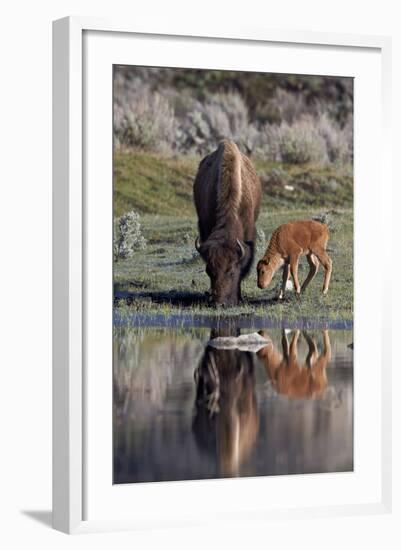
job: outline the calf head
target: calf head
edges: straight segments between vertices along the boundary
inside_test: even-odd
[[[257,267],[257,284],[260,289],[264,289],[270,284],[275,272],[271,263],[269,259],[263,259],[258,262]]]

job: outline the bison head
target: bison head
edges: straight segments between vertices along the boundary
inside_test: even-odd
[[[195,244],[198,251],[206,263],[206,272],[210,279],[211,283],[211,301],[218,306],[236,306],[241,298],[240,286],[242,278],[247,271],[252,259],[253,242],[243,242],[238,239],[221,241],[209,240],[200,245],[198,238]]]

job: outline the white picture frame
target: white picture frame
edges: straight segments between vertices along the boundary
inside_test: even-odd
[[[116,36],[145,36],[149,39],[160,37],[178,37],[185,42],[218,40],[233,43],[285,44],[294,48],[333,47],[349,53],[361,49],[375,52],[380,57],[381,79],[380,151],[379,170],[381,203],[379,236],[388,230],[390,221],[385,215],[386,209],[391,210],[390,125],[390,88],[391,40],[386,37],[347,35],[255,29],[184,29],[170,24],[164,28],[144,28],[139,24],[78,17],[69,17],[54,22],[53,28],[53,528],[69,533],[121,529],[132,529],[154,525],[187,525],[197,521],[172,510],[170,515],[164,522],[145,514],[140,520],[134,517],[99,517],[91,520],[85,517],[86,500],[85,489],[88,465],[84,460],[88,428],[85,399],[88,381],[86,369],[88,336],[86,323],[88,283],[85,272],[87,266],[88,244],[86,237],[88,221],[85,216],[87,196],[84,183],[86,146],[83,138],[85,114],[83,61],[85,53],[84,33],[107,33],[111,41]],[[375,442],[380,448],[380,497],[363,503],[356,501],[333,504],[270,508],[269,517],[302,517],[374,513],[384,513],[391,510],[391,368],[390,347],[385,344],[385,336],[389,331],[389,316],[383,315],[379,341],[380,353],[379,375],[380,379],[380,441]],[[384,271],[379,273],[380,307],[388,313],[391,301],[389,274]],[[254,514],[243,514],[238,506],[237,519],[266,521],[265,508],[256,505]],[[178,488],[177,484],[165,484],[164,492],[172,494],[184,490],[185,483]],[[142,494],[152,490],[149,484],[141,487]],[[234,502],[230,517],[236,519]],[[383,252],[389,258],[389,243]],[[249,481],[250,492],[254,485]]]

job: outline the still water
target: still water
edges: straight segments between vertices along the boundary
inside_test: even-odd
[[[237,336],[240,332],[199,329],[134,328],[119,326],[114,331],[113,397],[114,483],[125,483],[249,476],[353,471],[353,353],[352,349],[353,333],[349,330],[284,331],[277,329],[256,331],[266,339],[266,345],[215,348],[210,345],[210,339],[219,336]],[[253,329],[241,329],[241,334],[254,333]]]

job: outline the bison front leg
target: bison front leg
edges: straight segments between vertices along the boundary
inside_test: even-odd
[[[243,302],[242,294],[241,289],[241,282],[238,287],[237,295],[238,299],[238,302],[239,304]]]

